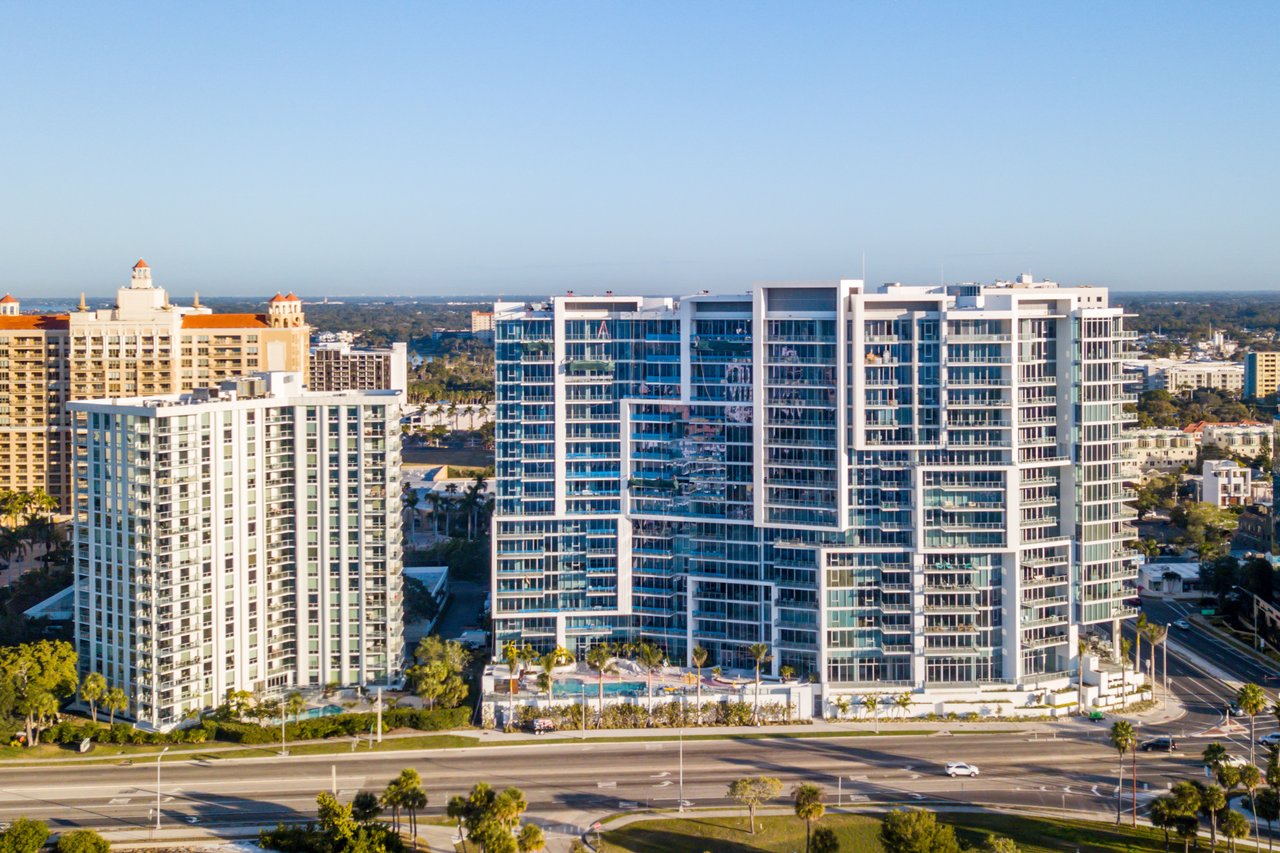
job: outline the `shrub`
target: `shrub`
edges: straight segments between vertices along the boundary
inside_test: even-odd
[[[56,847],[57,853],[108,853],[111,844],[101,835],[92,829],[82,829],[63,833],[59,837]]]
[[[48,839],[50,833],[46,824],[42,821],[25,818],[17,818],[0,836],[0,853],[38,853]]]

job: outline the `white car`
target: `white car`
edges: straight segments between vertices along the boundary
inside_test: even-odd
[[[962,776],[968,776],[973,779],[979,775],[979,770],[977,766],[962,762],[951,762],[946,764],[945,769],[946,774],[951,777]]]
[[[1259,744],[1266,747],[1271,747],[1280,744],[1280,732],[1273,732],[1261,736],[1258,740]]]
[[[1241,757],[1232,755],[1228,755],[1218,763],[1222,766],[1227,766],[1239,769],[1247,766],[1249,762],[1245,759]]]

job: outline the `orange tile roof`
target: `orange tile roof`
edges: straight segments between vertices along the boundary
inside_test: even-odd
[[[139,259],[137,263],[134,265],[133,269],[145,268],[149,268],[149,265],[143,259]]]
[[[248,329],[271,328],[264,314],[197,314],[183,316],[182,327],[188,329]]]
[[[0,331],[33,330],[64,330],[69,329],[69,315],[64,314],[54,315],[22,314],[24,315],[0,316]]]
[[[4,297],[0,299],[0,304],[11,304],[16,303],[19,301],[10,294],[6,293]]]

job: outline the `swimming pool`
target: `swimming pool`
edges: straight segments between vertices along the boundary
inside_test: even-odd
[[[599,686],[597,682],[574,678],[568,678],[556,681],[555,690],[562,695],[582,694],[584,687],[589,697],[599,697]],[[606,696],[628,696],[647,695],[647,686],[644,681],[638,682],[604,682],[604,692]],[[655,698],[664,695],[663,686],[659,683],[655,683],[654,688]]]

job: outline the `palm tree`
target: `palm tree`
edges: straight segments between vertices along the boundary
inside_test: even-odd
[[[421,781],[416,770],[410,769],[403,770],[400,777],[405,780],[401,796],[401,804],[409,814],[410,830],[414,848],[417,849],[417,831],[416,816],[419,810],[425,808],[428,803],[428,796],[421,786]]]
[[[1132,649],[1132,644],[1126,637],[1121,637],[1119,641],[1120,653],[1120,662],[1122,677],[1122,709],[1127,707],[1128,694],[1127,691],[1127,671],[1128,657]]]
[[[1223,789],[1216,785],[1206,785],[1201,788],[1199,810],[1201,814],[1208,817],[1211,829],[1211,850],[1216,849],[1217,817],[1220,811],[1226,807],[1227,802]]]
[[[772,660],[768,645],[761,643],[755,643],[748,647],[748,652],[754,661],[755,673],[755,694],[754,723],[759,726],[759,695],[761,680],[761,669],[764,664]]]
[[[391,810],[393,830],[398,837],[400,831],[399,817],[404,798],[401,778],[397,777],[388,784],[380,799],[382,806]]]
[[[912,702],[911,692],[906,691],[894,697],[893,701],[894,707],[902,712],[905,719],[909,714]]]
[[[599,715],[598,727],[603,727],[604,707],[604,678],[606,674],[615,674],[619,671],[606,644],[601,643],[590,648],[585,657],[586,662],[591,669],[596,671],[598,679],[599,703]],[[584,716],[586,712],[584,707]]]
[[[1221,766],[1228,757],[1228,753],[1225,747],[1220,743],[1215,741],[1207,745],[1202,752],[1202,760],[1205,765],[1215,770]]]
[[[1090,645],[1085,639],[1078,639],[1078,714],[1085,714],[1084,697],[1084,688],[1085,684],[1084,675],[1084,662],[1085,656],[1090,652]]]
[[[1169,831],[1176,826],[1178,814],[1175,808],[1172,798],[1167,796],[1160,796],[1150,802],[1149,809],[1149,816],[1152,826],[1163,831],[1165,848],[1166,853],[1169,851]]]
[[[127,696],[122,688],[118,687],[112,687],[106,694],[103,700],[103,704],[110,710],[110,725],[114,725],[114,718],[116,713],[127,709],[129,704]]]
[[[286,698],[283,707],[283,712],[293,716],[295,723],[300,722],[300,715],[306,708],[306,702],[301,693],[295,690],[290,692]]]
[[[696,699],[699,710],[699,719],[701,719],[701,692],[702,670],[709,658],[709,653],[707,649],[700,646],[696,646],[692,649],[691,658],[694,666],[697,672],[697,695]]]
[[[1119,758],[1119,766],[1117,787],[1116,822],[1118,825],[1121,820],[1124,754],[1134,747],[1136,740],[1132,724],[1127,721],[1121,720],[1113,723],[1109,735],[1112,746],[1117,750]]]
[[[374,822],[382,811],[378,795],[367,791],[360,791],[353,798],[351,804],[353,818],[358,822],[366,825]]]
[[[508,682],[509,692],[509,710],[508,719],[514,721],[515,717],[514,706],[517,689],[517,668],[521,662],[521,650],[514,640],[509,640],[503,645],[502,652],[503,659],[508,668],[509,674]]]
[[[557,665],[555,656],[552,654],[546,654],[539,661],[542,671],[537,674],[537,682],[539,689],[546,691],[548,698],[548,706],[550,709],[553,698],[554,678],[554,672]]]
[[[100,673],[92,672],[85,675],[80,691],[81,698],[89,704],[93,721],[97,723],[96,710],[96,704],[105,694],[107,690],[107,685],[104,677]]]
[[[1250,800],[1250,808],[1254,821],[1254,832],[1255,846],[1257,846],[1259,837],[1258,824],[1258,815],[1255,794],[1262,781],[1259,769],[1252,763],[1240,769],[1239,776],[1239,783],[1246,791]]]
[[[653,674],[661,668],[665,657],[665,652],[657,646],[651,643],[646,642],[640,644],[636,649],[637,660],[646,671],[648,698],[648,712],[651,718],[653,709]]]
[[[1152,645],[1153,677],[1155,672],[1156,646],[1160,647],[1163,654],[1162,669],[1164,676],[1161,695],[1162,703],[1167,701],[1168,690],[1167,655],[1167,648],[1168,626],[1150,622],[1149,629],[1149,637]]]
[[[1274,822],[1280,819],[1280,792],[1275,788],[1269,787],[1263,789],[1258,795],[1254,806],[1255,816],[1260,817],[1268,823],[1269,836],[1268,841],[1268,850],[1272,851],[1272,827]]]
[[[1195,837],[1198,832],[1198,814],[1200,810],[1202,800],[1201,789],[1197,784],[1187,781],[1181,781],[1172,786],[1169,796],[1178,817],[1175,829],[1180,837],[1184,839],[1184,853],[1189,849],[1191,839]]]
[[[1236,839],[1248,836],[1248,823],[1244,816],[1237,811],[1227,808],[1222,815],[1222,832],[1228,838],[1229,851],[1233,853],[1236,849]]]
[[[879,695],[873,693],[863,694],[861,702],[862,707],[872,715],[876,733],[878,733],[878,710],[881,703],[881,699]]]
[[[1146,635],[1148,626],[1148,619],[1145,613],[1140,612],[1135,623],[1135,653],[1134,657],[1135,667],[1135,672],[1140,674],[1142,669],[1141,664],[1141,644],[1143,636]]]
[[[819,785],[806,783],[798,785],[793,789],[794,807],[796,815],[805,820],[806,828],[806,853],[810,850],[811,828],[812,821],[820,819],[825,814],[825,807],[823,803],[824,791]]]
[[[1241,712],[1248,715],[1250,719],[1250,765],[1254,763],[1255,755],[1256,731],[1256,715],[1265,710],[1267,705],[1266,696],[1258,685],[1251,683],[1246,683],[1239,688],[1236,699]]]
[[[456,821],[460,841],[463,849],[463,853],[467,853],[466,837],[464,831],[464,820],[471,814],[470,803],[467,797],[460,795],[454,795],[449,800],[446,807],[446,816]]]

